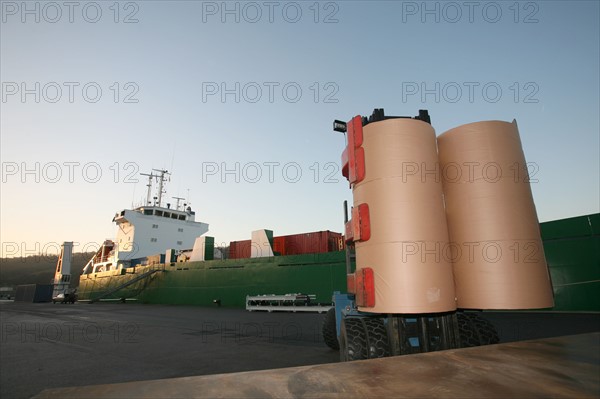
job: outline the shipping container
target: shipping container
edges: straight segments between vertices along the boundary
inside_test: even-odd
[[[275,237],[274,242],[274,252],[281,256],[307,254],[323,253],[342,250],[343,244],[342,234],[329,231],[315,232]]]
[[[328,231],[314,232],[299,234],[274,237],[273,242],[273,251],[276,256],[298,255],[324,253],[343,250],[343,236],[339,233]],[[234,241],[230,242],[229,259],[243,259],[250,258],[251,250],[251,240],[245,240],[241,241]]]
[[[251,240],[243,240],[241,241],[234,241],[230,242],[229,253],[229,259],[245,259],[250,258],[251,252]]]
[[[25,302],[35,302],[33,303],[42,302],[50,302],[52,299],[53,289],[53,285],[31,284],[25,285],[19,285],[16,290],[15,297],[14,301]]]

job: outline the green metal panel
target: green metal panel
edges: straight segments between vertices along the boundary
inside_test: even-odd
[[[544,241],[548,240],[569,238],[596,235],[600,235],[600,214],[592,214],[576,217],[541,223],[540,225],[542,238]]]
[[[558,311],[600,311],[600,214],[594,214],[543,223],[540,225],[542,234],[545,254],[552,280],[554,291],[555,307],[551,310]]]
[[[207,260],[213,260],[214,258],[214,237],[210,237],[206,236],[205,238],[204,253],[204,259]]]

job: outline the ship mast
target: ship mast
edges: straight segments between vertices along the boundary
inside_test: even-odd
[[[161,207],[162,205],[162,196],[166,193],[165,186],[165,181],[168,181],[166,176],[171,174],[166,170],[156,169],[151,170],[159,173],[155,174],[152,172],[149,174],[144,173],[140,173],[140,175],[148,177],[147,192],[146,205],[151,205]],[[159,184],[157,196],[153,198],[152,195],[153,178],[156,178],[156,180]],[[152,199],[154,199],[156,203],[152,204]]]
[[[165,175],[169,174],[167,170],[153,169],[153,171],[157,171],[161,174],[157,176],[159,178],[158,199],[158,206],[161,207],[162,205],[162,196],[165,192],[166,193],[164,189]]]
[[[155,177],[152,173],[148,174],[142,173],[139,174],[143,176],[148,176],[149,180],[147,185],[146,186],[148,187],[147,194],[146,205],[151,205],[151,198],[152,182],[152,178]]]

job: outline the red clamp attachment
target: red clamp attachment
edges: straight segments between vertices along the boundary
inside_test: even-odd
[[[355,116],[352,120],[347,123],[347,132],[348,144],[342,155],[342,175],[348,179],[350,184],[359,183],[365,178],[365,160],[364,149],[362,148],[363,140],[363,135],[362,116]]]
[[[368,241],[371,235],[370,220],[369,205],[364,203],[357,206],[352,209],[352,219],[353,241]]]
[[[373,269],[369,268],[362,268],[355,273],[355,286],[356,304],[361,307],[375,307],[375,301],[374,274]]]
[[[349,221],[345,223],[345,233],[344,237],[347,244],[350,244],[354,242],[354,231],[353,227],[352,220],[349,220]]]
[[[352,219],[345,224],[345,237],[346,243],[350,243],[358,241],[369,241],[371,233],[370,222],[370,216],[368,204],[364,203],[352,208]]]

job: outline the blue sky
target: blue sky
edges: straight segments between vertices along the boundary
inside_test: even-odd
[[[347,119],[382,107],[390,115],[416,115],[419,109],[429,109],[437,134],[465,123],[492,119],[518,122],[526,157],[535,167],[537,181],[532,187],[540,221],[600,212],[599,40],[600,7],[597,1],[474,2],[471,10],[461,2],[236,2],[222,2],[178,1],[92,2],[76,2],[71,11],[62,3],[2,1],[0,72],[2,84],[1,135],[2,186],[0,227],[3,255],[28,255],[66,240],[76,241],[80,247],[114,237],[113,214],[144,198],[146,181],[135,173],[161,167],[173,172],[168,195],[188,197],[200,220],[209,224],[217,243],[250,238],[250,231],[267,227],[279,235],[318,230],[342,231],[342,201],[352,196],[338,169],[345,138],[331,130],[332,119]]]

